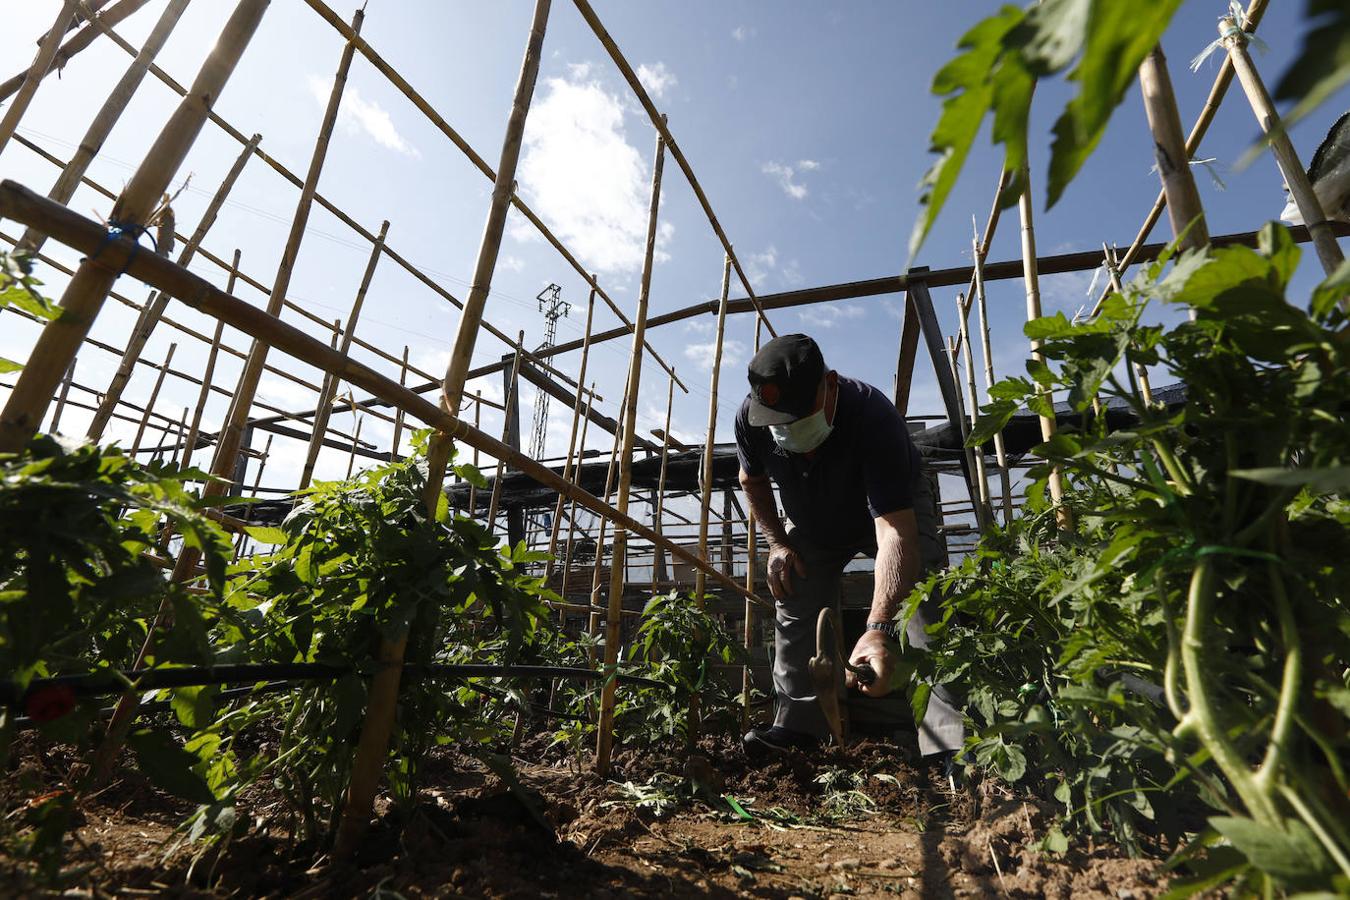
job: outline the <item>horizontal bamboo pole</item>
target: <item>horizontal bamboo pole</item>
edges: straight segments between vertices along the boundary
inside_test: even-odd
[[[129,237],[109,238],[105,227],[55,203],[11,180],[0,181],[0,216],[45,229],[52,239],[86,254],[104,244],[102,256],[110,266],[126,268],[128,274],[211,316],[306,363],[335,374],[448,435],[507,463],[542,485],[565,494],[596,515],[622,525],[626,530],[660,545],[677,558],[707,573],[713,580],[769,609],[773,605],[753,594],[691,551],[661,536],[640,521],[624,515],[523,452],[510,447],[366,365],[346,357],[306,333],[229,294],[199,276],[153,254],[136,252]]]

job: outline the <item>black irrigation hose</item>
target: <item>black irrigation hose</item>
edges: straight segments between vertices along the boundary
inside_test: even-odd
[[[20,705],[28,697],[46,689],[67,688],[77,696],[97,696],[119,694],[129,690],[143,691],[165,688],[231,684],[252,684],[264,681],[334,680],[357,671],[355,667],[317,663],[289,663],[285,664],[249,664],[134,670],[121,670],[33,679],[25,689],[12,682],[0,683],[0,703],[10,706]],[[406,674],[450,678],[505,677],[599,680],[607,676],[601,671],[583,668],[525,665],[459,664],[407,665],[403,667]],[[661,683],[648,678],[620,673],[616,676],[618,682],[649,687],[662,687]]]

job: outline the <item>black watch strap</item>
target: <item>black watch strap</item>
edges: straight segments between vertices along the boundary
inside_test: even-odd
[[[893,622],[870,622],[866,624],[866,630],[871,631],[878,631],[895,641],[900,642],[899,631],[897,624]]]

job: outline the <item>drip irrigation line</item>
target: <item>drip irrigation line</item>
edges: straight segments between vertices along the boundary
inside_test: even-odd
[[[169,688],[232,684],[249,684],[267,681],[286,683],[298,681],[334,680],[349,674],[370,675],[374,672],[360,673],[355,666],[317,663],[286,663],[282,664],[247,664],[132,670],[112,670],[97,673],[32,679],[26,689],[13,682],[0,683],[0,703],[13,706],[40,691],[65,687],[78,696],[100,696],[120,694],[128,690],[141,691]],[[600,680],[607,676],[603,671],[584,668],[528,665],[464,664],[407,664],[402,668],[410,675],[445,678],[472,678],[489,677]],[[662,683],[641,676],[619,673],[615,677],[619,683],[661,688]]]

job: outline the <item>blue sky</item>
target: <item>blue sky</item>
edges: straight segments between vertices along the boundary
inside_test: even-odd
[[[596,9],[664,111],[758,291],[769,292],[894,274],[903,264],[938,103],[927,88],[962,32],[997,8],[993,2],[650,3],[595,0]],[[635,306],[654,132],[609,59],[571,3],[555,0],[518,183],[524,197],[631,315]],[[359,54],[319,189],[373,232],[390,219],[389,244],[461,298],[466,295],[489,200],[490,183]],[[363,35],[495,166],[533,5],[522,0],[501,3],[370,0]],[[260,132],[267,152],[304,174],[342,40],[300,0],[275,0],[216,109],[244,133]],[[1039,89],[1032,124],[1032,162],[1038,200],[1037,239],[1043,255],[1129,242],[1157,192],[1150,139],[1136,88],[1132,89],[1097,152],[1057,207],[1046,212],[1041,191],[1050,126],[1068,93],[1057,81]],[[1212,234],[1255,229],[1283,208],[1280,173],[1267,155],[1241,172],[1232,167],[1257,134],[1255,119],[1235,85],[1202,147],[1228,186],[1221,192],[1203,171],[1198,178]],[[777,312],[770,317],[780,331],[813,333],[836,369],[890,390],[902,298],[893,295]],[[667,164],[651,305],[653,314],[714,297],[720,284],[722,251],[676,165]],[[357,334],[397,355],[408,344],[415,365],[440,375],[455,333],[458,312],[387,260],[380,263]],[[580,336],[586,296],[582,281],[552,249],[513,217],[487,305],[487,318],[510,335],[523,328],[531,346],[543,336],[533,297],[549,282],[560,283],[574,312],[558,326],[560,341]],[[241,247],[244,271],[270,286],[299,192],[254,159],[204,245],[222,257]],[[102,40],[44,83],[19,133],[67,157],[130,58]],[[368,244],[316,207],[297,265],[290,296],[324,318],[345,317],[368,256]],[[917,263],[939,268],[969,262],[972,214],[984,223],[1001,158],[982,137]],[[692,388],[675,402],[675,435],[690,442],[703,439],[712,316],[652,331],[651,342]],[[1218,68],[1217,55],[1193,75],[1185,64],[1212,39],[1224,2],[1187,0],[1164,39],[1186,129],[1197,114]],[[127,180],[178,99],[150,76],[89,173],[115,191]],[[193,179],[175,204],[180,230],[187,234],[240,148],[209,123],[173,184]],[[181,82],[189,84],[234,4],[200,1],[191,5],[158,63]],[[1001,375],[1021,372],[1025,310],[1020,281],[990,284],[996,365]],[[61,4],[56,0],[6,4],[0,54],[18,72]],[[752,317],[730,320],[718,433],[727,440],[753,341]],[[1302,4],[1274,4],[1260,31],[1272,49],[1257,62],[1272,84],[1297,50]],[[628,341],[614,341],[592,354],[592,374],[612,416],[627,362]],[[13,142],[0,157],[0,173],[45,193],[58,171]],[[144,355],[157,363],[177,340],[175,367],[200,373],[206,347],[161,327]],[[1088,274],[1045,279],[1044,305],[1071,313],[1086,301]],[[640,423],[644,431],[664,421],[665,375],[651,363],[644,368]],[[1348,100],[1344,92],[1293,132],[1304,161]],[[25,359],[36,329],[8,312],[0,317],[0,355]],[[304,445],[278,438],[265,484],[293,485]],[[111,301],[93,334],[115,347],[124,344],[133,313]],[[76,380],[101,388],[114,369],[116,357],[88,349],[81,356]],[[284,409],[313,404],[309,391],[269,375],[261,396]],[[912,412],[938,411],[930,363],[919,360]],[[118,29],[138,46],[164,5],[156,0]],[[195,401],[196,387],[170,378],[159,406],[173,414]],[[990,257],[1003,260],[1019,254],[1015,216],[1004,220]],[[554,402],[549,453],[564,452],[569,421]],[[933,292],[946,332],[955,331],[955,288]],[[83,189],[71,205],[85,214],[106,216],[111,202]],[[136,403],[149,396],[154,372],[141,366],[125,397]],[[169,315],[208,334],[213,324],[175,303]],[[507,348],[483,333],[474,361],[494,360]],[[318,475],[341,476],[346,456],[326,451]],[[362,435],[387,445],[390,426],[368,417]],[[270,361],[317,384],[318,373],[274,354]],[[232,386],[239,360],[225,359],[216,382]],[[191,268],[221,284],[222,272],[199,257]],[[123,277],[117,289],[142,302],[147,290]],[[87,414],[71,411],[62,429],[82,433]],[[1299,276],[1303,288],[1315,282],[1311,250]],[[208,427],[224,417],[224,399],[207,407]],[[40,273],[57,296],[65,280],[48,270]],[[500,398],[500,378],[471,385]],[[128,443],[134,426],[124,424],[107,435]],[[77,255],[49,243],[48,252],[69,263]],[[244,286],[238,295],[261,305],[266,297]],[[596,327],[618,324],[601,304]],[[319,329],[288,312],[285,318],[320,335]],[[339,430],[355,427],[346,414],[333,419]],[[575,372],[575,352],[557,363]],[[356,3],[332,4],[346,18]],[[1153,239],[1169,237],[1165,217]],[[533,392],[525,390],[526,430]]]

